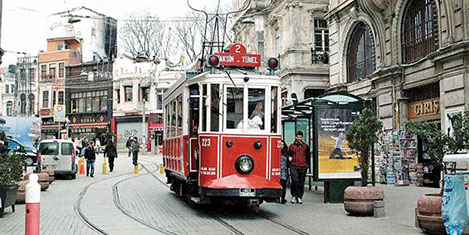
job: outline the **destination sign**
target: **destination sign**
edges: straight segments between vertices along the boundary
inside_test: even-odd
[[[259,67],[261,64],[261,56],[258,54],[248,54],[246,53],[246,49],[243,44],[237,43],[230,48],[230,52],[228,53],[216,53],[215,55],[219,57],[220,63],[220,65],[229,66],[233,66],[254,67]]]

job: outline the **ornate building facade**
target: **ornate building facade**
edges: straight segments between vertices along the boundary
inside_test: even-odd
[[[469,2],[463,0],[331,0],[326,18],[329,24],[330,50],[330,84],[329,91],[346,91],[359,96],[373,100],[379,117],[383,122],[386,130],[402,130],[407,121],[416,120],[440,122],[442,130],[448,130],[451,126],[451,116],[464,110],[469,110],[469,52]]]

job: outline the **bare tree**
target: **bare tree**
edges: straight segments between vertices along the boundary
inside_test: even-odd
[[[127,53],[134,57],[139,56],[143,54],[149,58],[159,57],[168,58],[174,51],[174,47],[172,37],[173,36],[172,29],[169,25],[161,21],[158,16],[152,15],[148,12],[131,13],[123,22],[120,35],[123,49],[125,53]]]
[[[188,58],[189,62],[192,62],[198,59],[201,54],[202,50],[202,39],[204,34],[205,20],[205,16],[201,14],[196,12],[191,11],[187,13],[186,18],[192,20],[182,21],[175,24],[175,34],[177,35],[178,43],[179,48],[183,51],[183,55]]]

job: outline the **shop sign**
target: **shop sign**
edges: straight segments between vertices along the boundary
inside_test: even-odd
[[[51,110],[49,109],[41,109],[40,112],[40,116],[50,116],[51,112]]]
[[[55,122],[64,122],[66,121],[65,114],[65,105],[55,105],[54,108],[54,113],[53,117]]]
[[[220,64],[226,66],[236,66],[255,67],[259,67],[261,63],[261,56],[258,54],[247,54],[246,52],[246,48],[243,44],[237,43],[233,45],[232,45],[230,49],[229,53],[214,53],[219,57],[220,61]]]
[[[424,117],[435,116],[440,114],[440,109],[439,98],[435,98],[433,99],[429,99],[427,100],[410,103],[409,102],[408,109],[408,118],[411,119]]]

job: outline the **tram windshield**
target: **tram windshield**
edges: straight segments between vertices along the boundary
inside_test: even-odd
[[[247,129],[252,130],[264,130],[265,118],[265,89],[248,89],[248,110],[249,117],[248,115]]]
[[[226,128],[229,129],[236,129],[240,124],[241,122],[241,130],[242,128],[243,113],[244,107],[243,97],[244,95],[244,89],[242,88],[236,88],[231,87],[227,88],[227,101],[226,124]]]

